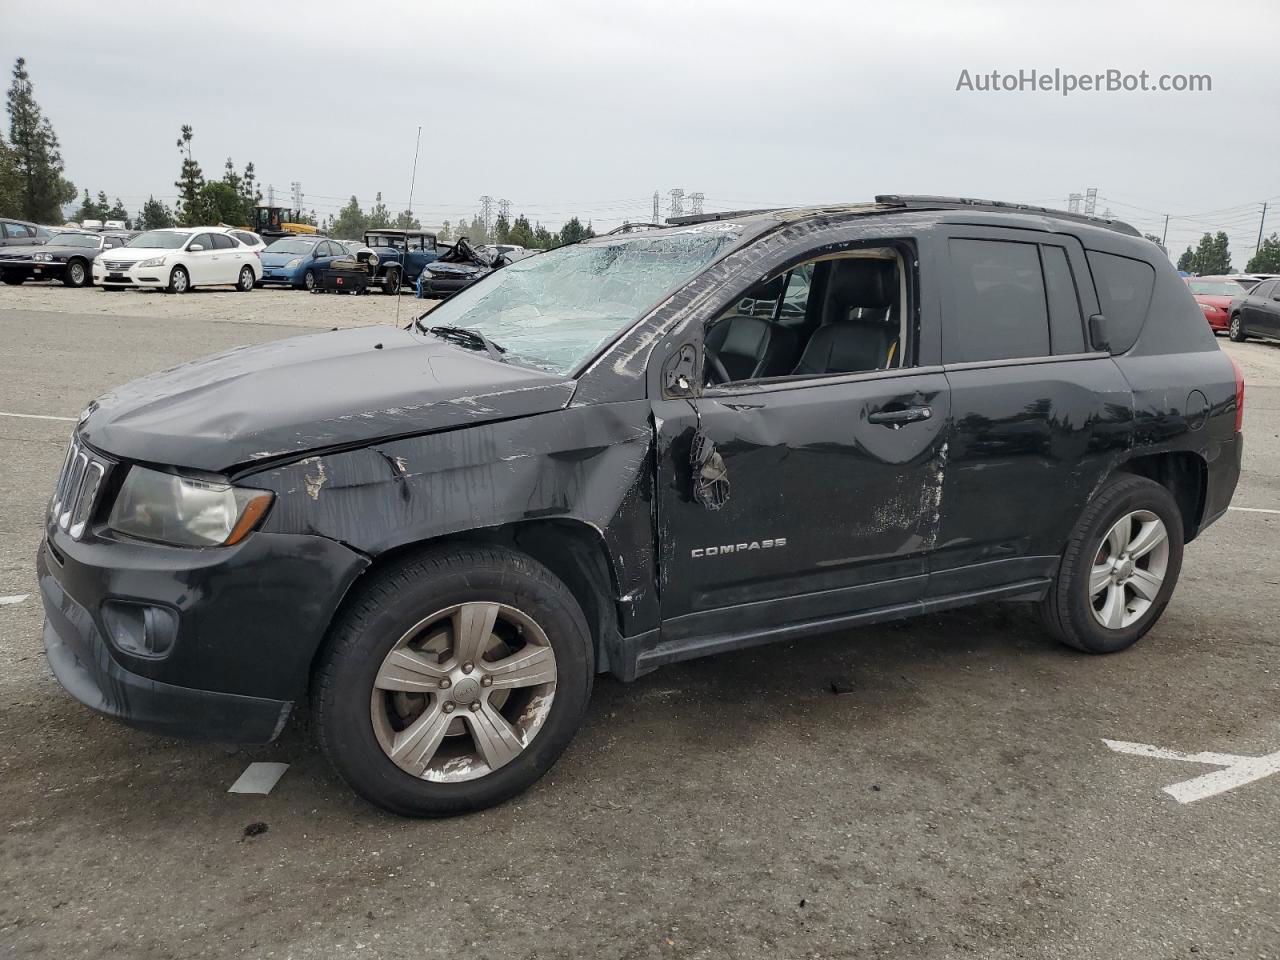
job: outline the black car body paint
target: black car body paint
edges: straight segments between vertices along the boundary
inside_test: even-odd
[[[410,331],[356,329],[235,351],[138,380],[92,403],[78,432],[84,443],[116,464],[83,540],[50,522],[39,559],[54,668],[69,690],[96,708],[173,733],[267,740],[306,690],[311,663],[346,592],[367,571],[423,544],[458,538],[509,542],[541,559],[578,594],[595,634],[599,667],[627,679],[672,660],[988,599],[1034,599],[1045,592],[1081,507],[1119,469],[1176,483],[1190,538],[1227,508],[1239,474],[1241,439],[1235,430],[1236,380],[1188,292],[1157,247],[1103,226],[1030,212],[866,206],[776,213],[674,227],[674,231],[731,231],[734,244],[566,377],[548,374]],[[817,378],[796,376],[702,388],[670,373],[691,348],[700,357],[703,326],[757,282],[803,262],[862,246],[892,251],[906,267],[910,356],[905,367]],[[1132,342],[1118,355],[1096,348],[1014,360],[955,362],[949,337],[951,240],[990,235],[1066,250],[1084,317],[1099,313],[1088,256],[1092,251],[1145,263],[1156,275],[1149,309],[1131,325]],[[235,547],[194,550],[125,541],[105,527],[103,513],[129,462],[229,480],[276,494],[262,527]],[[107,636],[101,603],[117,596],[174,610],[179,626],[172,653],[152,660],[125,655]],[[729,496],[715,511],[695,497],[690,455],[697,435],[714,446],[730,481]],[[258,697],[254,723],[228,724],[209,697]],[[174,687],[198,691],[186,721],[171,714]],[[913,423],[885,418],[904,409],[929,411]],[[68,662],[87,668],[94,696]]]

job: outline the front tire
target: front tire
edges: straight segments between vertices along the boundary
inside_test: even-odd
[[[90,280],[87,265],[84,260],[73,259],[65,266],[63,280],[64,285],[75,288],[85,286]]]
[[[240,292],[249,292],[253,290],[255,286],[255,280],[253,271],[251,267],[247,265],[241,269],[236,289]]]
[[[500,546],[458,546],[435,549],[392,565],[361,586],[335,622],[313,678],[312,689],[318,743],[339,775],[361,796],[388,811],[405,816],[448,817],[501,803],[529,787],[555,763],[583,720],[594,676],[594,651],[582,609],[564,584],[533,558]]]
[[[303,288],[309,292],[314,292],[316,287],[316,278],[315,273],[309,269],[304,273],[303,284]]]
[[[1234,342],[1242,342],[1246,340],[1248,335],[1245,329],[1242,317],[1238,314],[1231,317],[1228,332],[1229,339]]]
[[[1164,612],[1178,580],[1183,553],[1184,535],[1181,511],[1167,488],[1144,477],[1122,474],[1112,479],[1085,509],[1068,542],[1055,581],[1040,605],[1040,617],[1050,633],[1063,643],[1088,653],[1112,653],[1127,649],[1147,633]]]
[[[398,294],[401,283],[401,276],[400,271],[392,269],[387,272],[382,289],[384,294],[391,295]]]
[[[175,266],[172,271],[170,279],[166,289],[169,292],[175,294],[186,294],[191,288],[189,275],[185,268],[181,266]]]

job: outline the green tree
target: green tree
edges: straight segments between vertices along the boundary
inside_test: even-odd
[[[499,215],[494,224],[493,235],[494,242],[502,244],[508,243],[511,225],[507,217]]]
[[[464,225],[460,220],[459,227],[459,235],[464,236],[475,247],[489,242],[488,232],[483,222],[477,214],[471,220],[469,225]]]
[[[1195,260],[1195,251],[1189,246],[1178,259],[1176,265],[1177,270],[1189,273],[1193,271]]]
[[[1246,268],[1246,272],[1271,273],[1280,273],[1280,237],[1274,231],[1269,237],[1265,239],[1248,262]]]
[[[535,248],[540,245],[528,219],[522,214],[515,219],[508,232],[507,241],[512,244],[529,248]]]
[[[558,235],[552,233],[544,226],[539,223],[535,225],[534,232],[535,241],[534,248],[549,249],[557,244]]]
[[[21,214],[21,184],[16,153],[9,145],[2,134],[0,134],[0,216],[19,218]]]
[[[82,222],[86,220],[105,220],[106,206],[91,199],[87,188],[84,193],[81,205],[74,215],[77,222]],[[100,195],[105,201],[105,195]]]
[[[126,229],[130,229],[130,218],[127,210],[119,198],[116,198],[114,205],[107,210],[104,217],[105,220],[113,220],[125,222]]]
[[[1193,254],[1191,272],[1201,276],[1224,274],[1232,272],[1227,233],[1220,231],[1215,235],[1205,232]]]
[[[157,200],[151,195],[144,205],[139,221],[136,225],[138,229],[147,230],[161,229],[171,227],[175,225],[172,213],[164,203]]]
[[[419,220],[413,214],[411,210],[406,210],[397,215],[393,224],[395,228],[403,230],[418,230],[422,228]]]
[[[340,211],[329,232],[331,236],[343,239],[361,239],[367,227],[367,219],[355,195],[352,195],[349,201]]]
[[[200,221],[196,215],[199,211],[197,206],[201,190],[205,184],[202,171],[198,163],[193,160],[192,152],[193,128],[189,125],[183,125],[176,145],[184,157],[179,179],[174,185],[179,190],[179,200],[175,213],[177,222],[182,225],[197,225]]]
[[[437,232],[437,239],[442,242],[450,242],[453,238],[451,223],[449,220],[444,220],[441,227]]]
[[[242,225],[244,212],[242,199],[236,188],[224,181],[212,181],[202,185],[191,208],[192,216],[187,225],[202,225],[225,224],[231,226]]]
[[[382,229],[390,227],[392,222],[388,208],[382,199],[381,192],[377,192],[375,202],[366,220],[367,229]]]
[[[25,219],[40,222],[59,223],[63,221],[62,205],[76,199],[76,188],[63,175],[64,168],[58,139],[48,119],[44,117],[34,98],[33,86],[25,67],[25,59],[18,58],[14,67],[12,84],[8,93],[7,106],[10,119],[10,144],[17,176],[17,214]]]
[[[262,195],[258,186],[254,164],[250,161],[246,165],[240,180],[240,193],[245,211],[245,223],[254,224],[254,207],[262,202]]]
[[[594,236],[594,232],[588,235],[587,228],[583,227],[578,218],[575,216],[563,225],[555,244],[557,246],[565,245],[578,242],[590,236]]]

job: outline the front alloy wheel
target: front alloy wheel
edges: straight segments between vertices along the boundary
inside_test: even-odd
[[[540,731],[554,701],[557,675],[555,653],[541,627],[518,609],[499,603],[472,602],[444,609],[415,624],[386,656],[374,680],[370,709],[375,733],[384,752],[402,771],[426,780],[448,782],[474,780],[498,770],[517,757]]]
[[[1231,317],[1228,333],[1229,339],[1235,342],[1241,342],[1248,338],[1245,333],[1241,315],[1237,314]]]
[[[80,287],[86,284],[87,278],[87,272],[85,262],[78,260],[72,260],[66,268],[66,285],[73,287]]]

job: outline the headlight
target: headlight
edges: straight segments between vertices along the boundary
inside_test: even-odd
[[[165,255],[144,260],[136,264],[137,267],[142,268],[151,268],[164,266],[166,261]]]
[[[37,261],[46,262],[51,261],[52,259],[51,255],[46,253],[38,253],[34,255],[33,259]]]
[[[125,535],[181,546],[203,547],[234,544],[240,541],[261,521],[273,499],[273,494],[259,490],[239,488],[228,484],[194,479],[134,466],[130,470],[113,506],[108,522],[110,528]]]
[[[294,258],[285,265],[285,269],[293,269],[299,266],[301,262],[301,258]]]
[[[379,258],[377,254],[373,252],[370,252],[368,259],[370,266],[375,267],[380,263]]]

